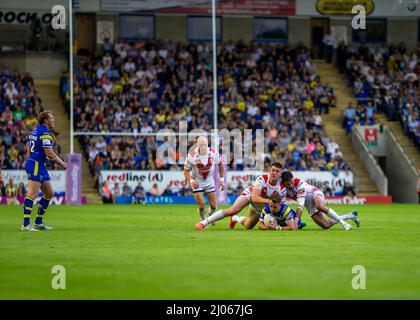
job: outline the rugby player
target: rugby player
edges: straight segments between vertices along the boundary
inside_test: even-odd
[[[209,224],[229,216],[231,217],[230,222],[230,228],[233,229],[238,221],[240,223],[247,229],[251,229],[258,223],[262,209],[269,201],[270,197],[274,194],[281,194],[281,183],[280,179],[282,167],[280,163],[276,162],[271,165],[269,173],[258,176],[254,184],[246,189],[244,191],[236,200],[230,208],[220,210],[216,212],[208,218],[203,220],[195,225],[196,230],[202,230]],[[248,216],[246,217],[237,216],[235,215],[249,205]]]
[[[282,184],[287,189],[287,197],[297,201],[296,219],[300,219],[303,212],[303,207],[306,207],[307,210],[312,219],[323,229],[328,229],[339,222],[345,230],[351,230],[353,227],[344,220],[350,220],[354,221],[358,228],[360,226],[360,222],[358,218],[358,212],[355,210],[343,216],[338,215],[333,209],[326,207],[324,200],[325,198],[322,191],[300,179],[293,176],[292,172],[286,171],[281,174]]]
[[[224,188],[224,169],[221,157],[218,152],[208,146],[208,139],[204,136],[197,137],[197,147],[190,152],[189,152],[184,164],[184,176],[191,186],[198,208],[198,212],[201,218],[205,220],[206,216],[204,193],[206,195],[209,203],[208,215],[211,216],[215,211],[217,206],[216,191],[214,177],[215,165],[218,165],[219,173],[219,177],[221,192]]]
[[[52,230],[52,227],[48,226],[43,223],[43,216],[48,207],[50,201],[53,195],[53,190],[46,164],[47,159],[57,163],[65,170],[68,164],[60,158],[52,149],[53,143],[53,138],[50,131],[54,129],[55,121],[54,117],[51,111],[44,111],[39,114],[38,119],[39,125],[30,133],[27,146],[27,159],[25,164],[25,168],[28,175],[28,191],[24,201],[24,220],[20,230],[25,231]],[[30,224],[30,220],[32,211],[33,203],[37,196],[40,188],[43,194],[38,204],[38,213],[33,226]]]
[[[306,223],[296,219],[296,212],[282,202],[283,198],[279,195],[275,194],[271,196],[270,201],[265,207],[262,211],[258,225],[260,230],[296,230],[301,229],[306,226]],[[273,224],[265,225],[264,219],[266,215],[270,215],[274,218],[277,223]]]

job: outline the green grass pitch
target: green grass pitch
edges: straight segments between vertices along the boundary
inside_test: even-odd
[[[23,217],[21,206],[0,206],[0,299],[420,299],[420,205],[394,205],[333,206],[340,215],[356,208],[360,211],[361,228],[346,232],[338,225],[329,230],[322,230],[312,222],[305,211],[304,219],[309,225],[300,232],[245,230],[240,226],[231,232],[228,227],[228,219],[223,220],[215,226],[203,231],[194,231],[194,224],[199,220],[194,206],[180,205],[95,206],[91,205],[77,207],[65,206],[48,208],[45,221],[55,230],[32,233],[18,231]],[[66,290],[53,290],[50,284],[54,275],[50,272],[54,265],[63,265],[66,270]],[[366,268],[366,290],[352,289],[352,268],[356,264]]]

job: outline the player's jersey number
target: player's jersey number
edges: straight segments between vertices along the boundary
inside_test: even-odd
[[[30,142],[30,152],[33,153],[35,152],[34,147],[35,149],[35,141],[33,140],[29,140]]]

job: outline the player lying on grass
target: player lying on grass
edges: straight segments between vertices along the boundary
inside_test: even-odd
[[[224,167],[220,155],[212,148],[208,148],[208,139],[204,136],[197,137],[197,147],[190,152],[187,157],[184,164],[184,175],[186,179],[190,184],[198,207],[198,212],[201,218],[205,220],[206,216],[204,193],[206,194],[209,204],[208,216],[211,216],[216,209],[217,204],[215,183],[214,178],[215,165],[218,165],[219,169],[220,185],[222,191],[224,187]]]
[[[283,198],[277,194],[271,195],[270,201],[265,207],[262,211],[258,225],[260,230],[296,230],[301,229],[306,226],[306,223],[296,219],[296,212],[289,207],[284,203],[282,203]],[[267,219],[267,215],[273,218],[271,219]]]
[[[357,219],[358,212],[354,211],[342,216],[338,215],[334,210],[325,206],[324,199],[324,194],[317,188],[296,177],[295,179],[291,171],[286,171],[281,174],[282,184],[287,189],[287,197],[297,201],[296,218],[300,219],[303,212],[303,207],[306,207],[307,210],[312,219],[323,229],[327,229],[338,223],[342,225],[345,230],[350,230],[353,228],[344,220],[353,220],[358,228],[360,224],[358,217]],[[329,220],[326,215],[330,218]]]
[[[280,178],[282,166],[280,163],[276,162],[271,165],[269,173],[261,175],[257,178],[253,186],[248,187],[236,200],[230,208],[220,210],[216,212],[208,218],[203,220],[195,225],[196,230],[202,230],[209,224],[222,219],[231,215],[230,227],[233,228],[236,223],[239,222],[244,225],[245,228],[250,229],[254,227],[258,223],[261,212],[265,205],[269,203],[269,198],[274,194],[280,194],[281,183]],[[250,204],[247,217],[234,216],[238,213],[248,205]]]

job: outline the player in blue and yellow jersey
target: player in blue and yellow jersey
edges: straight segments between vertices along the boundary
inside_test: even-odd
[[[52,150],[53,142],[53,138],[50,132],[54,127],[55,121],[53,114],[49,111],[44,111],[39,114],[38,119],[39,125],[30,133],[27,146],[27,158],[25,166],[28,177],[28,192],[24,202],[24,221],[21,230],[26,231],[51,230],[52,228],[43,224],[43,216],[53,195],[53,190],[46,164],[47,159],[54,162],[58,163],[62,168],[67,169],[67,164]],[[38,204],[38,213],[34,225],[29,224],[34,200],[38,195],[40,188],[43,194],[41,199]]]
[[[294,230],[301,229],[306,226],[306,223],[296,219],[296,212],[289,207],[284,203],[282,203],[282,197],[276,194],[275,194],[270,197],[270,201],[264,208],[261,213],[259,222],[259,230]],[[270,215],[277,221],[277,225],[265,225],[264,221],[265,215]]]

